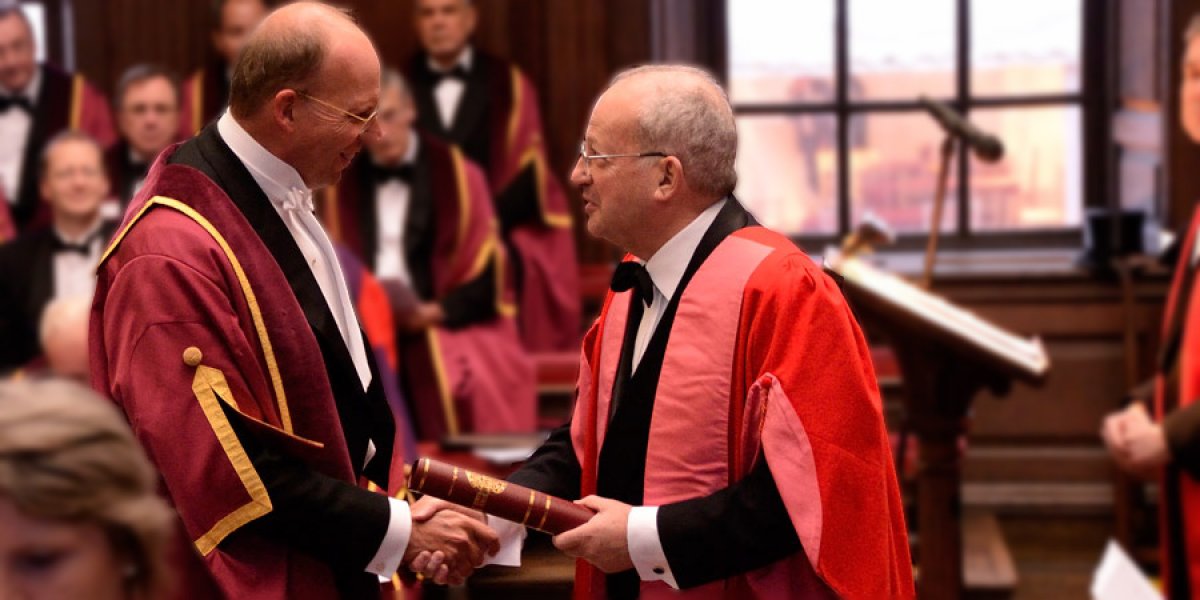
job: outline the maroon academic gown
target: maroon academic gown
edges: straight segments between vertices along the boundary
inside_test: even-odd
[[[65,130],[77,130],[88,134],[104,148],[109,148],[117,139],[109,105],[105,97],[80,75],[68,73],[52,65],[44,64],[39,66],[42,78],[36,104],[33,108],[33,122],[25,144],[24,154],[16,202],[12,208],[12,217],[18,232],[50,224],[51,217],[49,206],[41,200],[38,169],[45,144],[57,134]]]
[[[418,124],[424,129],[462,147],[467,156],[484,168],[505,238],[518,264],[518,323],[525,346],[533,352],[575,350],[579,341],[581,302],[579,274],[571,216],[564,191],[549,164],[535,87],[517,66],[475,48],[473,69],[468,75],[455,122],[448,130],[442,123],[431,92],[434,81],[425,54],[417,54],[410,66],[411,83],[418,109]]]
[[[243,441],[245,431],[259,444],[300,463],[324,478],[357,485],[365,439],[351,457],[342,409],[335,395],[323,351],[287,277],[248,220],[225,192],[194,167],[166,163],[180,148],[175,145],[160,155],[100,264],[89,335],[93,387],[114,400],[126,414],[135,433],[162,476],[166,493],[181,518],[183,538],[193,549],[177,549],[183,560],[179,596],[190,598],[221,597],[244,599],[337,598],[341,589],[330,566],[314,557],[249,527],[274,510],[276,502]],[[385,457],[390,456],[390,429],[387,439],[371,436]],[[383,460],[382,475],[372,475],[385,489],[388,463]],[[370,418],[391,422],[385,406]],[[372,576],[355,571],[360,586]]]
[[[760,227],[748,227],[730,234],[706,257],[682,292],[663,354],[641,472],[630,464],[618,467],[643,474],[643,505],[660,506],[660,524],[667,506],[711,495],[741,480],[762,460],[767,463],[803,550],[759,569],[678,592],[661,582],[641,582],[642,600],[680,597],[714,599],[840,598],[873,600],[914,597],[911,563],[900,495],[868,346],[836,284],[788,239]],[[580,495],[596,494],[602,450],[607,448],[613,389],[632,292],[608,293],[601,316],[585,336],[571,436],[573,448],[582,470]],[[581,561],[577,571],[575,598],[588,600],[605,598],[604,574]],[[635,400],[627,397],[616,411]]]
[[[511,270],[500,237],[483,173],[457,150],[423,134],[410,188],[410,206],[404,253],[414,280],[412,285],[423,300],[441,302],[448,322],[419,333],[397,332],[400,361],[399,375],[406,399],[413,403],[418,436],[424,439],[437,439],[450,432],[527,432],[536,429],[535,371],[531,359],[520,342],[514,315]],[[378,248],[374,183],[365,155],[346,173],[324,209],[326,225],[336,239],[356,253],[365,264],[373,266]]]

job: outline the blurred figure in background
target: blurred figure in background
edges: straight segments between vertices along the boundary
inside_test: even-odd
[[[212,42],[215,53],[211,62],[196,71],[183,83],[178,138],[185,139],[197,134],[205,125],[215,119],[228,104],[231,72],[237,56],[249,35],[269,11],[268,3],[263,0],[214,0]]]
[[[343,177],[324,213],[334,236],[361,258],[389,292],[395,317],[400,379],[407,398],[413,403],[418,433],[424,440],[462,432],[527,432],[536,429],[536,400],[533,362],[521,345],[516,326],[511,270],[499,233],[484,173],[457,148],[413,129],[415,113],[409,89],[399,72],[384,70],[378,118],[385,135],[367,142],[368,156],[360,157]]]
[[[415,19],[421,51],[412,58],[408,69],[420,128],[462,148],[467,157],[484,168],[506,246],[513,259],[519,312],[518,323],[522,339],[529,351],[575,351],[581,333],[579,271],[567,199],[548,162],[536,90],[515,65],[473,47],[470,42],[478,18],[476,8],[470,0],[418,0]]]
[[[173,514],[156,493],[158,478],[118,411],[108,402],[83,386],[61,380],[0,382],[0,598],[40,599],[145,600],[163,598],[170,584],[165,552],[176,522]]]
[[[106,152],[105,163],[119,209],[114,215],[105,210],[105,217],[119,218],[131,199],[141,187],[149,167],[158,154],[175,140],[177,123],[179,118],[179,90],[177,80],[173,73],[161,67],[149,64],[137,64],[124,71],[118,82],[114,97],[120,141]]]
[[[41,193],[52,215],[52,225],[29,232],[0,247],[0,341],[0,372],[12,370],[29,364],[41,355],[37,329],[44,309],[51,300],[77,297],[90,300],[95,286],[94,269],[116,223],[102,219],[101,206],[110,191],[104,171],[100,146],[84,133],[67,131],[59,133],[46,147],[41,162]]]
[[[13,221],[19,233],[50,222],[49,210],[39,199],[37,162],[47,141],[63,130],[82,130],[106,148],[116,140],[110,110],[106,99],[79,75],[73,75],[48,64],[38,64],[35,59],[35,42],[31,25],[15,0],[0,0],[0,193],[10,205]]]
[[[1119,467],[1134,475],[1149,479],[1161,478],[1160,510],[1163,580],[1169,599],[1195,598],[1200,592],[1200,402],[1196,402],[1200,389],[1200,354],[1200,294],[1196,293],[1194,282],[1200,255],[1197,232],[1200,227],[1200,212],[1195,212],[1182,247],[1164,315],[1165,331],[1161,344],[1152,411],[1139,401],[1105,418],[1101,433],[1111,455]],[[1200,143],[1200,14],[1191,20],[1186,30],[1182,81],[1180,91],[1181,122],[1185,132],[1194,142]]]
[[[84,383],[89,383],[89,364],[87,339],[89,312],[91,300],[90,296],[76,296],[52,301],[43,309],[39,331],[39,340],[45,359],[47,372],[55,376],[71,379]]]

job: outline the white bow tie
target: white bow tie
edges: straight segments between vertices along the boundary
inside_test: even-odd
[[[304,189],[292,188],[287,193],[282,200],[281,206],[284,210],[293,211],[301,211],[309,213],[313,213],[314,207],[311,191]]]

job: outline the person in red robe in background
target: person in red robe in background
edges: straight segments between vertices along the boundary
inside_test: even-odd
[[[388,134],[369,143],[367,156],[360,157],[350,168],[323,212],[334,237],[353,250],[393,294],[401,382],[407,398],[412,400],[420,438],[431,439],[462,432],[530,432],[536,428],[535,374],[532,360],[520,343],[514,313],[511,271],[499,233],[483,172],[457,149],[413,129],[414,111],[406,84],[398,73],[385,70],[378,119]]]
[[[1197,237],[1200,226],[1200,210],[1193,215],[1180,251],[1164,315],[1162,342],[1154,385],[1153,407],[1149,409],[1141,402],[1133,402],[1126,408],[1105,418],[1100,434],[1118,467],[1132,474],[1147,479],[1158,478],[1161,486],[1159,511],[1162,576],[1168,599],[1194,598],[1200,591],[1200,411],[1200,336],[1200,294],[1196,293],[1194,282],[1200,253]],[[1182,81],[1180,91],[1180,116],[1184,131],[1192,141],[1200,143],[1200,14],[1192,19],[1185,31]]]
[[[508,480],[551,494],[572,498],[598,512],[588,523],[553,538],[557,548],[578,559],[575,598],[843,598],[850,599],[911,598],[915,595],[905,522],[878,389],[867,344],[836,283],[786,237],[759,227],[731,194],[735,186],[736,123],[726,94],[709,74],[691,67],[650,65],[619,74],[595,103],[571,181],[582,189],[589,232],[630,252],[617,269],[601,314],[584,338],[574,415]],[[495,525],[505,543],[521,531],[500,521]]]
[[[165,68],[150,64],[142,63],[127,68],[118,81],[114,98],[120,140],[105,153],[105,165],[112,188],[111,218],[119,219],[132,198],[144,182],[150,164],[163,150],[174,142],[179,112],[179,89],[176,76]]]
[[[460,580],[496,549],[494,533],[480,522],[455,511],[430,512],[360,486],[365,479],[389,491],[394,469],[394,421],[332,245],[312,213],[311,190],[334,184],[365,140],[382,134],[373,117],[379,94],[380,68],[377,54],[367,35],[343,12],[321,3],[297,2],[271,13],[249,38],[233,70],[230,110],[189,142],[168,149],[159,156],[100,263],[89,332],[92,384],[120,406],[162,477],[163,489],[181,517],[182,588],[188,598],[378,598],[381,577],[388,578],[420,552],[444,555],[444,563],[421,571],[438,583]]]
[[[268,13],[268,3],[263,0],[218,0],[214,5],[211,37],[214,54],[208,63],[195,71],[183,82],[180,103],[178,139],[187,139],[198,133],[206,125],[218,117],[228,104],[232,67],[239,52],[252,31]]]
[[[581,302],[578,265],[571,217],[564,192],[549,165],[536,92],[529,80],[516,66],[469,44],[477,21],[476,7],[468,0],[417,0],[415,20],[421,50],[412,59],[407,70],[417,109],[418,127],[458,147],[486,173],[504,241],[514,261],[520,334],[530,352],[571,351],[579,342]]]
[[[106,149],[116,138],[109,105],[104,96],[80,75],[68,73],[50,64],[36,62],[33,28],[16,0],[0,0],[0,47],[7,49],[0,56],[0,194],[9,200],[12,219],[18,233],[50,224],[49,208],[40,200],[37,166],[45,144],[62,130],[82,130]]]

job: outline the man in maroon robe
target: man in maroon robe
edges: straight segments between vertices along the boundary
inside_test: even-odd
[[[12,219],[18,231],[49,224],[49,209],[39,201],[37,163],[47,141],[62,130],[83,130],[106,149],[116,138],[108,103],[104,97],[78,74],[70,74],[50,64],[37,64],[35,57],[35,42],[31,25],[16,1],[0,0],[0,47],[7,49],[0,57],[0,189],[11,204]]]
[[[736,132],[729,100],[710,75],[690,67],[654,66],[619,74],[595,103],[571,181],[581,188],[590,232],[630,252],[617,269],[601,315],[584,338],[574,415],[510,480],[553,494],[579,499],[598,513],[588,523],[554,538],[555,546],[578,559],[575,598],[913,598],[914,592],[906,529],[879,396],[867,345],[836,284],[787,238],[759,227],[733,197]],[[506,539],[513,527],[496,526]]]
[[[398,73],[385,71],[378,118],[388,135],[368,144],[368,155],[360,158],[342,179],[334,199],[326,206],[326,221],[339,239],[356,253],[385,285],[394,289],[401,386],[414,407],[419,434],[425,440],[462,432],[527,432],[535,430],[536,399],[533,362],[520,343],[515,322],[510,268],[499,234],[484,175],[461,151],[413,128],[413,107],[406,84]]]
[[[179,116],[178,139],[187,139],[198,133],[207,124],[217,118],[227,105],[229,97],[231,70],[238,53],[250,34],[267,13],[268,7],[264,0],[220,0],[214,4],[213,27],[211,34],[214,54],[209,62],[192,73],[182,84],[181,109]]]
[[[126,70],[119,79],[114,98],[120,140],[105,153],[105,164],[112,187],[114,215],[118,219],[134,195],[144,182],[150,163],[175,140],[179,111],[179,90],[176,76],[164,68],[149,64],[137,64]]]
[[[184,597],[273,598],[378,598],[380,582],[422,550],[442,552],[447,562],[431,574],[438,583],[464,576],[494,548],[495,535],[478,521],[448,510],[411,519],[407,503],[358,486],[366,480],[390,490],[395,428],[379,376],[330,241],[312,213],[311,190],[335,183],[365,140],[382,134],[373,119],[379,93],[380,62],[369,39],[343,12],[319,3],[299,2],[280,9],[268,17],[249,39],[233,71],[230,110],[193,140],[161,153],[100,265],[89,336],[93,385],[119,404],[164,480],[164,490],[181,517],[180,556],[188,556],[180,589]]]
[[[521,337],[530,352],[572,350],[579,340],[581,296],[571,217],[563,190],[549,166],[536,92],[527,77],[514,65],[469,44],[477,19],[475,6],[468,0],[418,0],[416,12],[417,33],[422,50],[413,57],[408,70],[417,109],[418,127],[461,148],[467,157],[482,167],[487,176],[503,238],[514,260]]]
[[[1107,416],[1102,427],[1102,436],[1114,460],[1123,470],[1147,479],[1159,479],[1161,487],[1159,515],[1163,576],[1168,599],[1195,598],[1200,591],[1200,489],[1200,401],[1200,318],[1200,293],[1196,293],[1194,281],[1200,257],[1200,211],[1195,211],[1181,247],[1164,316],[1162,343],[1155,380],[1153,406],[1149,409],[1141,402],[1134,402],[1124,410]],[[1200,143],[1200,15],[1193,18],[1185,32],[1185,47],[1180,98],[1181,122],[1185,132],[1194,142]]]

